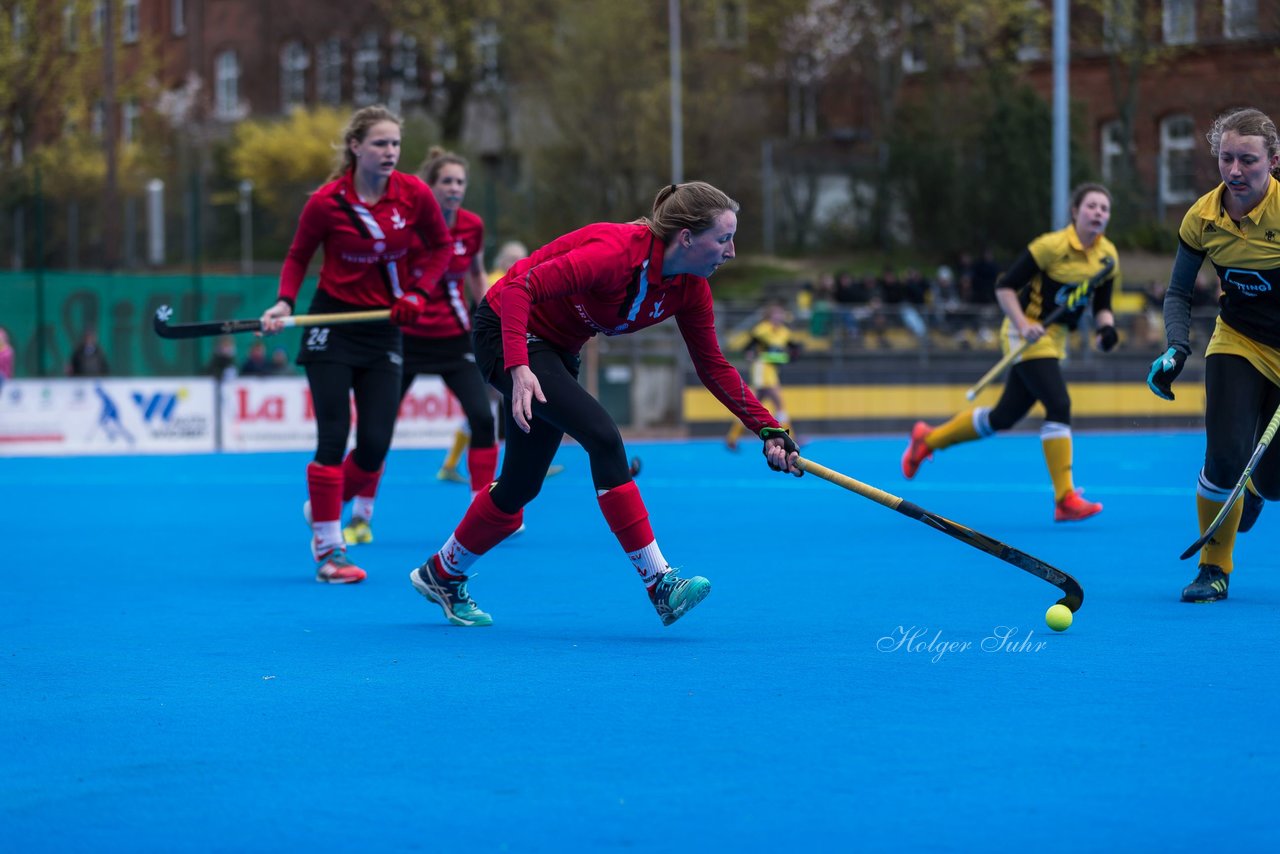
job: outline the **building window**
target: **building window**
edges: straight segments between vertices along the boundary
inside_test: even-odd
[[[1017,22],[1018,40],[1016,55],[1020,61],[1033,61],[1041,59],[1045,56],[1045,28],[1044,13],[1039,0],[1028,0]]]
[[[1136,9],[1134,0],[1103,0],[1103,39],[1105,48],[1111,52],[1116,52],[1131,45],[1134,41]]]
[[[920,73],[927,70],[927,49],[928,25],[925,15],[921,13],[910,3],[903,3],[900,12],[904,33],[903,37],[901,58],[903,70],[908,73]]]
[[[137,100],[133,98],[123,100],[121,107],[121,137],[123,142],[127,144],[134,142],[137,138],[137,125],[140,113],[140,109]]]
[[[186,31],[185,10],[185,0],[171,0],[170,8],[171,20],[171,31],[174,36],[180,36],[185,35]]]
[[[1162,120],[1160,126],[1160,199],[1163,204],[1169,204],[1193,201],[1197,196],[1195,189],[1195,160],[1196,144],[1194,123],[1189,115],[1173,115]]]
[[[1174,45],[1190,44],[1195,42],[1195,22],[1196,12],[1194,0],[1163,0],[1163,36],[1165,44]]]
[[[377,32],[370,30],[362,34],[353,55],[353,96],[357,106],[364,106],[379,101],[379,90],[380,56]]]
[[[91,23],[91,34],[95,43],[101,43],[105,26],[107,9],[106,0],[96,0],[92,9],[90,21]]]
[[[746,0],[721,0],[716,4],[715,17],[715,33],[716,43],[723,48],[740,48],[747,44],[747,19]]]
[[[1124,172],[1123,160],[1126,156],[1126,148],[1123,142],[1123,125],[1118,119],[1103,124],[1101,131],[1101,139],[1100,162],[1103,181],[1109,184]]]
[[[282,48],[280,61],[281,85],[281,109],[286,111],[295,106],[305,104],[306,98],[306,73],[311,61],[306,48],[298,41],[290,41]]]
[[[225,51],[216,56],[214,66],[214,112],[219,119],[234,120],[240,117],[241,111],[239,84],[241,73],[239,60],[234,51]]]
[[[342,100],[342,85],[343,53],[341,41],[337,38],[331,38],[318,45],[317,52],[316,96],[318,103],[334,105],[340,104]]]
[[[76,10],[74,3],[67,3],[63,8],[63,39],[65,48],[70,51],[75,51],[78,47],[78,26]]]
[[[473,46],[476,62],[476,82],[479,88],[491,90],[500,86],[500,47],[501,39],[495,20],[484,20],[477,25],[474,33]]]
[[[1234,39],[1247,38],[1257,35],[1258,29],[1257,16],[1258,18],[1257,0],[1223,0],[1223,33],[1225,37]]]
[[[139,0],[123,0],[121,30],[123,43],[134,43],[138,41],[140,32],[139,9]]]

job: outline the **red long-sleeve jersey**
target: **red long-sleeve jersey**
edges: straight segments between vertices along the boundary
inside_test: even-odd
[[[560,237],[513,265],[506,275],[487,292],[486,301],[501,318],[505,368],[528,364],[527,335],[533,335],[569,353],[577,353],[589,338],[598,333],[609,335],[629,334],[675,317],[699,379],[709,391],[753,432],[780,425],[758,401],[736,369],[725,358],[718,344],[710,285],[705,278],[687,274],[663,277],[662,266],[665,247],[644,224],[593,224]]]
[[[450,260],[444,275],[430,284],[423,278],[422,287],[428,298],[426,309],[415,323],[401,328],[404,333],[429,338],[448,338],[468,333],[471,328],[469,297],[466,291],[466,278],[476,256],[483,250],[484,234],[483,220],[477,215],[464,209],[458,209],[451,229]],[[412,266],[415,273],[420,270],[422,257],[420,250],[414,249]]]
[[[318,288],[342,302],[357,306],[388,307],[410,290],[423,290],[423,284],[438,280],[449,264],[451,243],[448,228],[432,191],[417,177],[393,171],[383,197],[370,207],[357,197],[350,172],[318,189],[305,203],[294,238],[285,258],[277,295],[294,304],[313,254],[323,244],[324,254]],[[410,251],[421,241],[420,275],[411,275],[409,263]]]

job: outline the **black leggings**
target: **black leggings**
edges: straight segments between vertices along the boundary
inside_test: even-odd
[[[989,414],[989,425],[996,431],[1008,430],[1025,417],[1037,400],[1043,404],[1046,412],[1045,420],[1069,425],[1071,416],[1071,402],[1059,362],[1056,358],[1039,358],[1013,365],[999,401]]]
[[[1235,355],[1219,354],[1206,357],[1206,444],[1204,474],[1210,483],[1223,489],[1231,489],[1239,478],[1269,421],[1280,403],[1280,389],[1255,369],[1247,359]],[[1250,477],[1260,495],[1269,500],[1280,500],[1280,457],[1270,445]]]
[[[488,448],[496,445],[496,423],[492,409],[489,389],[475,365],[465,361],[456,368],[440,371],[439,375],[446,386],[458,400],[463,409],[471,433],[470,446],[474,448]],[[418,374],[405,372],[401,382],[401,400],[405,396]]]
[[[314,408],[317,428],[317,448],[314,460],[321,465],[340,466],[345,453],[351,425],[350,392],[354,391],[357,416],[356,443],[352,453],[355,464],[364,471],[375,472],[381,467],[389,450],[398,410],[401,373],[398,366],[386,363],[373,367],[359,367],[333,362],[307,362],[305,366]]]

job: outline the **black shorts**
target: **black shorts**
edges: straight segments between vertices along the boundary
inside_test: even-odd
[[[483,298],[473,314],[473,340],[476,362],[485,380],[501,391],[506,372],[503,351],[501,320]],[[528,335],[527,348],[530,353],[545,351],[556,353],[564,360],[569,371],[576,379],[579,375],[581,359],[579,354],[568,354],[536,336]]]
[[[296,361],[301,364],[329,362],[364,368],[371,368],[385,365],[399,370],[402,359],[402,333],[397,325],[385,321],[375,322],[306,327],[302,331],[301,349]],[[313,314],[329,314],[354,311],[368,311],[371,307],[345,303],[318,289],[307,312]]]
[[[474,366],[476,362],[470,334],[464,334],[442,338],[435,338],[409,334],[405,334],[403,338],[404,358],[404,374],[432,374],[439,375],[451,372],[467,366]]]

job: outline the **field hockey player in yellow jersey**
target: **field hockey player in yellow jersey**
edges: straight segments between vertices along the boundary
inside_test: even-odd
[[[1002,394],[995,407],[968,407],[936,429],[922,421],[915,425],[901,463],[904,475],[913,479],[922,463],[937,451],[1009,430],[1021,420],[1038,400],[1045,408],[1045,418],[1039,434],[1053,489],[1055,521],[1080,521],[1101,512],[1102,504],[1083,499],[1073,482],[1072,463],[1071,401],[1060,365],[1068,331],[1075,329],[1089,301],[1092,305],[1098,348],[1108,352],[1118,341],[1111,305],[1112,292],[1120,280],[1117,248],[1103,235],[1110,218],[1111,196],[1101,184],[1084,184],[1073,190],[1070,213],[1072,222],[1063,228],[1035,238],[997,285],[996,297],[1006,317],[1001,326],[1002,347],[1007,354],[1029,343],[1012,365]],[[1042,322],[1060,305],[1065,305],[1076,287],[1105,269],[1108,257],[1116,263],[1109,274],[1095,286],[1090,300],[1082,299],[1046,329]]]
[[[750,384],[757,397],[774,415],[784,429],[790,430],[791,426],[783,403],[778,367],[789,363],[799,350],[799,345],[794,339],[794,334],[787,324],[786,311],[781,304],[771,303],[766,309],[764,318],[752,328],[745,352],[750,362]],[[730,450],[737,450],[738,443],[746,431],[740,422],[735,419],[726,437],[726,443]]]
[[[1172,386],[1190,352],[1190,300],[1194,281],[1207,256],[1223,284],[1219,315],[1207,348],[1205,362],[1206,452],[1196,491],[1200,532],[1207,531],[1244,471],[1264,429],[1280,404],[1280,183],[1280,141],[1274,121],[1256,109],[1241,109],[1218,117],[1207,136],[1223,183],[1194,203],[1181,222],[1177,252],[1163,308],[1168,350],[1152,364],[1147,384],[1160,398],[1174,399]],[[1280,458],[1269,445],[1251,475],[1256,492],[1247,490],[1200,552],[1197,578],[1182,591],[1183,602],[1211,602],[1227,598],[1236,532],[1251,529],[1265,499],[1280,500]]]

